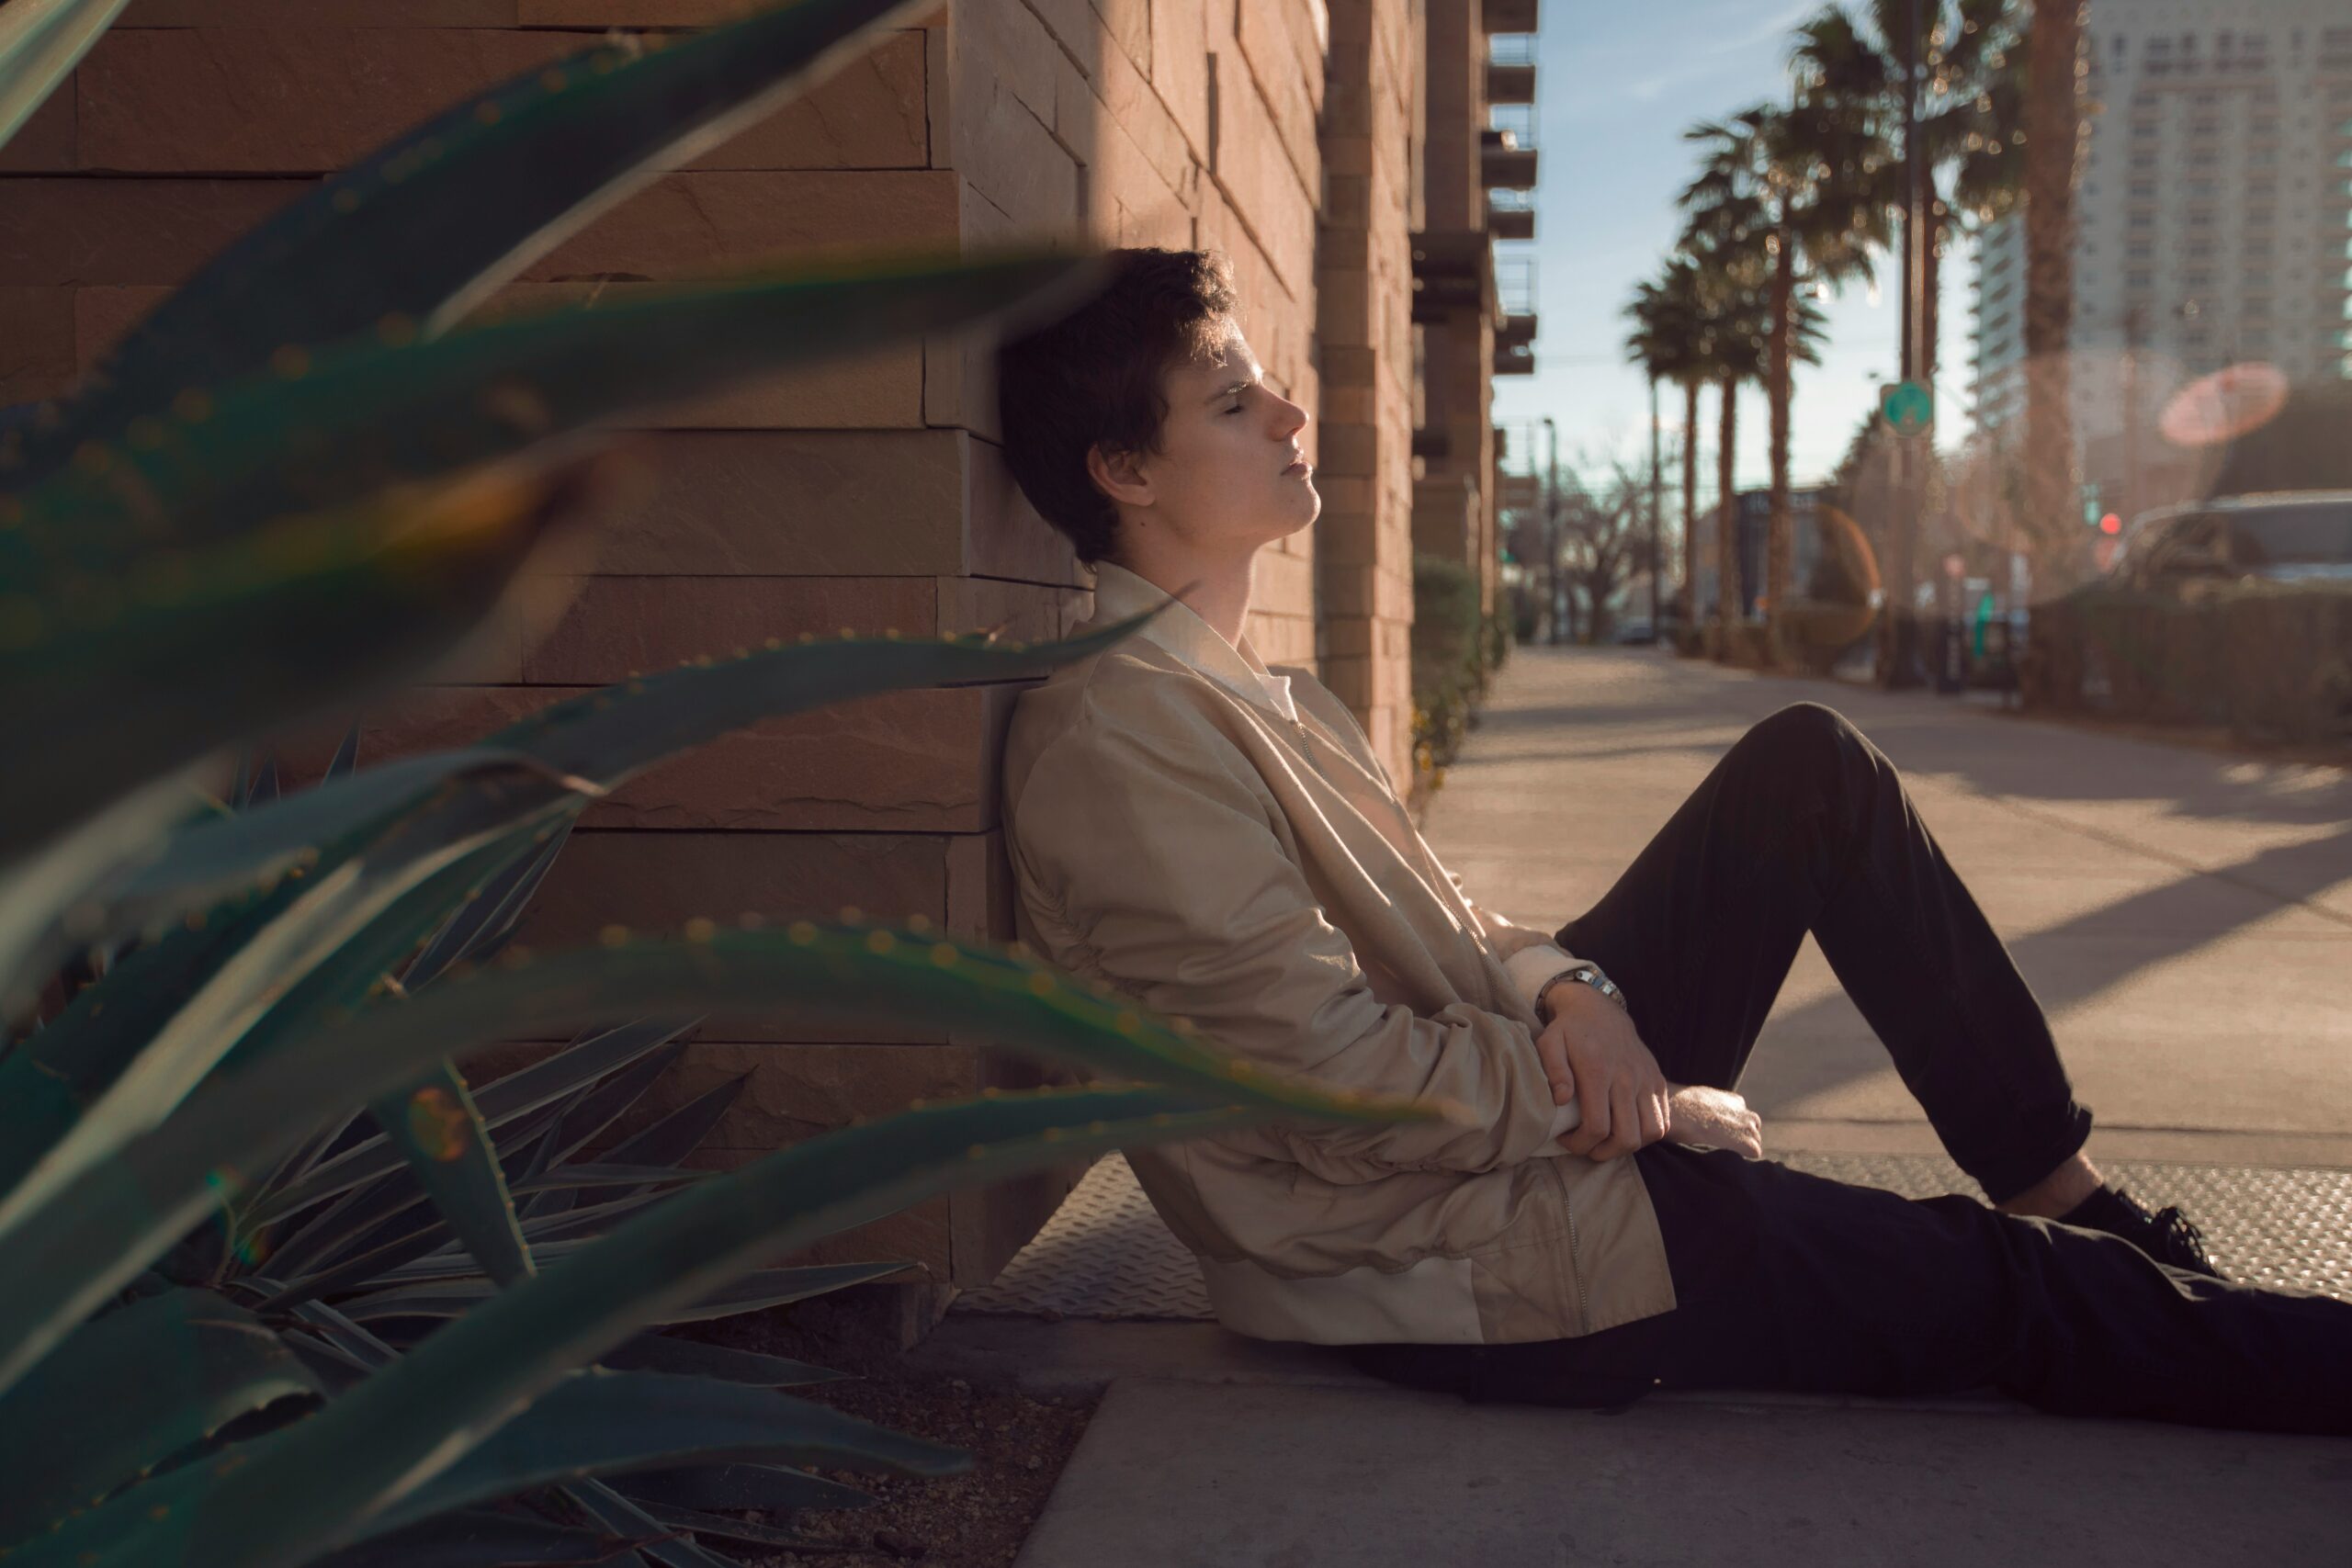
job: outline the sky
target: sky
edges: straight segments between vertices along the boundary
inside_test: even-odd
[[[1659,0],[1624,6],[1555,2],[1544,7],[1538,70],[1537,311],[1536,373],[1497,378],[1497,423],[1509,424],[1549,415],[1557,422],[1564,465],[1578,451],[1647,460],[1647,389],[1642,372],[1623,362],[1624,307],[1640,281],[1656,276],[1682,226],[1674,198],[1697,167],[1697,150],[1680,140],[1686,128],[1767,98],[1785,98],[1792,28],[1824,0]],[[1900,298],[1894,267],[1881,262],[1878,290],[1856,283],[1823,301],[1828,330],[1820,367],[1798,367],[1792,408],[1792,475],[1798,485],[1826,479],[1843,454],[1858,420],[1876,404],[1876,383],[1895,378]],[[1968,261],[1958,246],[1944,258],[1939,423],[1948,424],[1966,406]],[[1739,400],[1736,481],[1742,490],[1768,482],[1768,410],[1761,389],[1747,389]],[[1702,498],[1711,491],[1717,400],[1711,391],[1701,400]],[[1671,431],[1680,423],[1680,395],[1662,388],[1661,411]],[[1528,246],[1505,244],[1498,254],[1527,254]]]

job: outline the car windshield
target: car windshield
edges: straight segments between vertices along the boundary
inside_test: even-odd
[[[2237,558],[2242,566],[2352,563],[2352,498],[2323,502],[2299,502],[2235,510],[2228,514]]]

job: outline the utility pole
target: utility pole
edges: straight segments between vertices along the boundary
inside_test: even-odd
[[[1548,450],[1544,508],[1544,528],[1547,642],[1555,646],[1561,642],[1561,602],[1559,570],[1559,483],[1557,427],[1554,419],[1546,415],[1541,421],[1547,434]]]
[[[1887,587],[1887,631],[1881,643],[1880,686],[1891,689],[1916,686],[1915,560],[1918,518],[1926,472],[1925,454],[1914,449],[1918,438],[1897,432],[1894,434],[1897,502],[1891,522]],[[1922,0],[1907,0],[1903,56],[1905,96],[1904,141],[1905,177],[1899,379],[1907,383],[1918,378],[1925,362],[1920,335],[1924,323],[1925,238],[1922,191],[1925,172],[1920,155],[1918,121]]]
[[[1661,508],[1662,501],[1661,438],[1657,378],[1653,373],[1649,381],[1651,439],[1650,513],[1649,523],[1649,642],[1654,646],[1658,639],[1660,620],[1659,580],[1663,570]]]
[[[2121,384],[2124,448],[2123,493],[2114,508],[2127,530],[2135,513],[2141,509],[2142,488],[2139,460],[2139,429],[2140,422],[2139,362],[2145,332],[2145,306],[2134,302],[2126,308],[2123,321],[2125,349],[2121,367]]]

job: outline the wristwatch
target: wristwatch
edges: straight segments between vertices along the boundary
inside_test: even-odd
[[[1547,1028],[1555,1020],[1545,998],[1554,985],[1566,979],[1589,986],[1617,1003],[1621,1009],[1629,1009],[1623,994],[1597,965],[1587,962],[1580,962],[1547,978],[1538,989],[1533,1006],[1540,1023]]]

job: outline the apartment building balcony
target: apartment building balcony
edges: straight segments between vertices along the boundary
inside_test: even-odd
[[[1522,145],[1515,130],[1489,129],[1481,132],[1481,169],[1483,182],[1489,189],[1532,190],[1537,185],[1537,151],[1532,146]]]
[[[1453,313],[1492,311],[1492,248],[1485,231],[1425,231],[1412,235],[1413,299],[1412,320],[1419,325],[1442,321]]]
[[[1483,9],[1484,25],[1489,33],[1534,33],[1540,26],[1538,0],[1486,0]]]
[[[1496,377],[1533,375],[1535,367],[1535,356],[1531,345],[1522,345],[1507,350],[1498,346],[1494,355],[1493,373]]]
[[[1523,105],[1535,103],[1535,67],[1532,62],[1512,62],[1490,59],[1486,69],[1487,102],[1496,105]]]
[[[1487,193],[1487,232],[1493,239],[1507,241],[1530,241],[1535,237],[1535,211],[1532,192],[1511,190],[1495,190]]]

